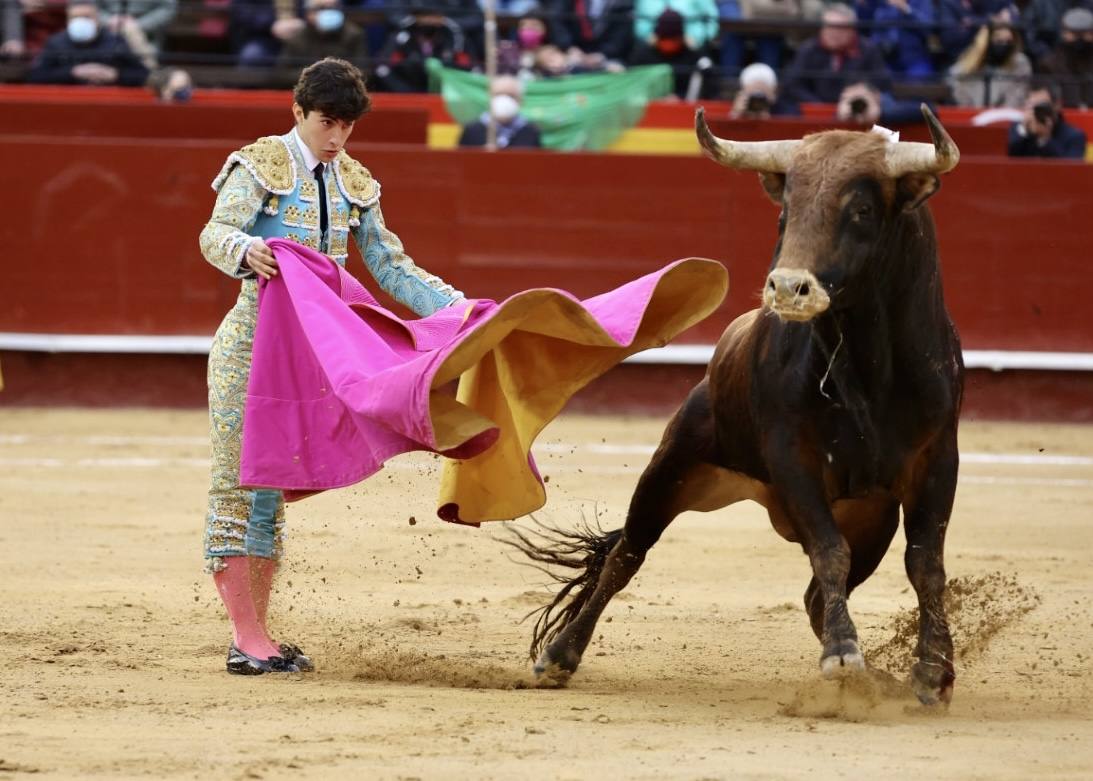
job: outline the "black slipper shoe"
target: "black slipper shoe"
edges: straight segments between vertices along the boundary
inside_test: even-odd
[[[284,643],[279,646],[282,656],[286,662],[295,665],[302,672],[312,672],[316,669],[311,659],[303,653],[301,649],[296,645]]]
[[[262,659],[246,654],[233,645],[229,649],[226,665],[227,672],[231,674],[244,675],[257,675],[269,673],[291,673],[300,672],[300,667],[280,656],[273,656],[266,659]]]

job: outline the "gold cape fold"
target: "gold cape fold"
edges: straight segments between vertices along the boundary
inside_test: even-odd
[[[531,290],[504,301],[501,311],[449,355],[433,380],[434,389],[461,375],[455,404],[434,393],[431,413],[439,444],[491,424],[500,428],[499,440],[480,455],[464,460],[446,460],[438,499],[441,518],[470,524],[516,518],[541,508],[546,502],[545,488],[528,462],[533,440],[577,391],[631,354],[666,343],[716,310],[728,292],[728,272],[719,262],[691,257],[670,268],[658,281],[631,342],[618,344],[580,303],[549,290]]]

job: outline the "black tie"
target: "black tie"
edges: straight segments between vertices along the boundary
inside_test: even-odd
[[[328,223],[327,204],[323,177],[324,169],[324,164],[319,162],[313,170],[318,186],[318,196],[320,211],[320,225],[321,233],[325,235]]]

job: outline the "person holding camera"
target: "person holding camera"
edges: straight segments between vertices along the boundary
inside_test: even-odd
[[[740,87],[734,99],[730,114],[732,119],[751,119],[766,120],[773,116],[799,116],[802,112],[797,104],[779,95],[777,77],[774,70],[769,65],[758,62],[748,66],[741,71],[739,82]]]
[[[1084,159],[1088,139],[1084,132],[1066,122],[1063,116],[1060,90],[1056,84],[1047,84],[1030,92],[1025,104],[1023,120],[1011,126],[1009,135],[1008,152],[1010,156]]]

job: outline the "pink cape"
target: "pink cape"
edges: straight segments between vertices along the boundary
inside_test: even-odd
[[[662,344],[711,313],[723,299],[729,282],[724,267],[713,261],[693,258],[676,262],[607,293],[582,301],[561,290],[535,289],[516,294],[500,304],[487,300],[462,300],[423,319],[404,321],[382,307],[355,278],[323,255],[287,240],[269,240],[281,271],[271,282],[261,282],[242,443],[240,485],[280,489],[290,502],[322,490],[351,485],[377,472],[389,457],[415,450],[438,452],[455,459],[446,464],[438,513],[445,520],[467,523],[512,518],[532,512],[545,504],[545,490],[530,453],[534,438],[577,390],[632,353]],[[460,381],[455,397],[441,389],[457,377]]]

